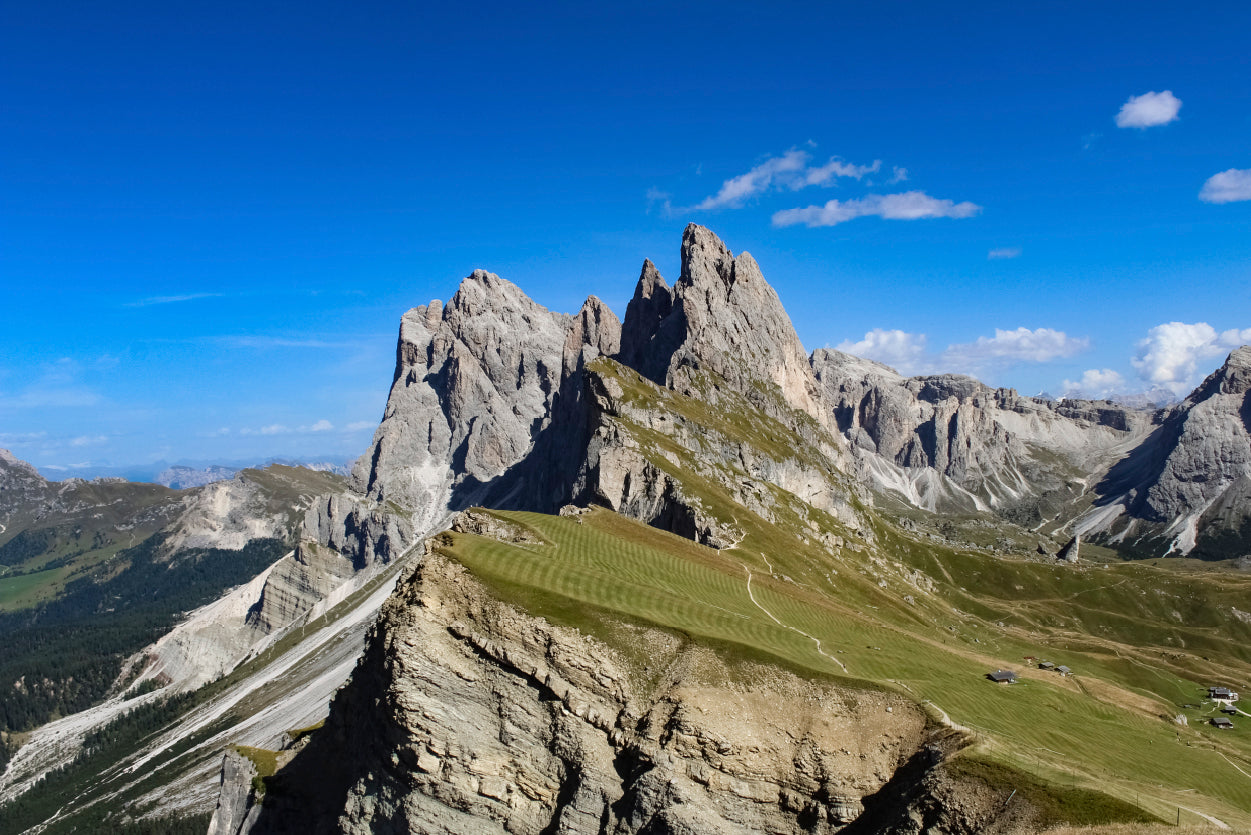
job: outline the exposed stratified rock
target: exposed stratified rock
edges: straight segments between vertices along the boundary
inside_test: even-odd
[[[392,502],[417,514],[417,527],[436,519],[452,501],[453,488],[471,494],[475,486],[496,478],[527,454],[550,411],[551,401],[561,382],[563,348],[570,317],[551,312],[532,301],[517,286],[481,269],[465,279],[446,307],[437,301],[410,311],[402,316],[396,371],[386,410],[368,454],[359,461],[353,473],[355,486],[375,501]]]
[[[555,626],[495,600],[463,568],[434,552],[386,605],[353,681],[337,698],[326,726],[280,776],[282,791],[268,797],[252,833],[282,832],[559,833],[574,835],[597,833],[834,833],[862,813],[861,799],[882,789],[901,766],[923,748],[926,717],[903,698],[878,692],[847,691],[765,668],[731,690],[717,677],[731,675],[713,652],[687,649],[663,631],[641,630],[638,638],[667,672],[660,686],[635,687],[631,664],[614,650],[571,629]],[[223,795],[241,795],[237,787],[224,787]]]
[[[685,335],[678,320],[669,320],[674,306],[674,291],[668,285],[650,260],[645,260],[633,297],[628,304],[622,331],[619,361],[660,385],[664,383],[671,357]]]
[[[1082,477],[1106,468],[1150,430],[1150,415],[1107,403],[1059,402],[1023,397],[1010,389],[993,389],[969,377],[948,374],[906,378],[887,366],[824,348],[813,353],[812,364],[825,403],[831,408],[838,428],[848,440],[864,476],[926,510],[1009,510],[1032,525],[1080,494]]]
[[[1113,469],[1099,488],[1105,499],[1078,526],[1083,533],[1113,532],[1116,540],[1134,544],[1152,554],[1159,552],[1189,554],[1193,551],[1208,557],[1238,557],[1250,550],[1248,519],[1251,515],[1251,346],[1242,346],[1231,353],[1224,364],[1191,393],[1185,401],[1170,410],[1153,436]]]
[[[671,310],[666,314],[669,291],[650,262],[646,263],[624,324],[621,360],[650,379],[688,393],[702,391],[707,397],[704,372],[712,372],[761,407],[775,413],[777,400],[822,422],[826,417],[817,404],[815,383],[806,353],[775,291],[764,279],[754,259],[747,252],[735,257],[715,233],[691,223],[684,232],[681,251],[681,277],[672,292]]]
[[[0,524],[8,523],[9,517],[16,513],[33,514],[35,508],[50,501],[55,493],[48,481],[42,477],[34,466],[16,457],[8,449],[0,449]]]
[[[569,326],[563,346],[562,359],[563,377],[568,378],[579,372],[584,365],[600,355],[614,356],[621,350],[622,336],[622,326],[620,320],[600,299],[592,295],[586,301]]]
[[[221,774],[222,789],[206,835],[239,835],[248,831],[255,823],[262,807],[253,782],[259,774],[251,760],[232,749],[225,753]]]

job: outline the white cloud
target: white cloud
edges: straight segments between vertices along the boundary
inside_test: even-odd
[[[740,206],[749,198],[762,193],[773,187],[797,190],[807,187],[830,185],[840,177],[859,179],[880,169],[880,159],[868,165],[854,165],[832,156],[824,165],[809,167],[811,156],[808,152],[793,148],[779,157],[770,157],[744,174],[725,181],[716,194],[708,197],[695,206],[693,210],[708,210]],[[660,195],[649,193],[649,201]]]
[[[897,166],[893,166],[893,175],[891,179],[887,181],[887,184],[894,184],[908,180],[908,170],[905,168]]]
[[[839,177],[847,177],[859,180],[868,174],[877,172],[881,166],[881,160],[876,160],[870,165],[857,165],[846,163],[836,158],[831,158],[825,165],[809,168],[803,172],[801,177],[787,183],[792,190],[814,185],[827,185]]]
[[[920,191],[912,191],[886,195],[871,195],[861,198],[843,201],[831,200],[823,206],[811,206],[780,211],[774,214],[772,220],[774,226],[781,227],[803,224],[811,228],[833,226],[859,217],[876,216],[886,219],[905,220],[946,217],[951,218],[968,218],[981,211],[981,207],[970,202],[956,203],[950,200],[934,198]]]
[[[1018,257],[1022,254],[1022,250],[1017,247],[1007,247],[1005,248],[998,248],[990,250],[987,255],[988,260],[998,260],[1013,259]]]
[[[373,429],[377,427],[377,422],[373,421],[356,421],[348,424],[345,428],[346,431],[353,432],[369,429]]]
[[[334,427],[332,423],[325,419],[321,419],[316,422],[307,428],[307,432],[322,432],[332,430]],[[305,427],[301,427],[301,431],[305,429]]]
[[[1090,369],[1084,372],[1079,381],[1064,380],[1062,386],[1065,396],[1089,399],[1108,399],[1126,390],[1126,382],[1121,374],[1113,369]]]
[[[710,196],[694,207],[699,210],[706,210],[739,205],[747,198],[766,191],[778,176],[787,174],[794,175],[803,170],[809,157],[808,153],[795,149],[786,152],[782,157],[770,158],[745,173],[724,182],[716,195]]]
[[[1200,200],[1210,203],[1221,204],[1232,202],[1251,200],[1251,169],[1229,169],[1212,176],[1205,183],[1199,195]]]
[[[1122,106],[1115,119],[1117,126],[1123,128],[1144,128],[1166,124],[1177,119],[1182,101],[1174,96],[1170,90],[1157,93],[1153,91],[1137,96],[1131,96]]]
[[[82,447],[100,444],[107,442],[108,438],[104,435],[90,436],[83,435],[74,438],[70,441],[70,445],[74,447]]]
[[[1197,368],[1200,361],[1219,357],[1244,344],[1251,343],[1251,329],[1230,329],[1219,333],[1207,322],[1190,323],[1170,322],[1153,327],[1146,337],[1138,343],[1138,351],[1132,362],[1142,379],[1150,384],[1168,389],[1178,396],[1185,396],[1198,382]]]
[[[995,329],[995,337],[980,337],[972,343],[952,344],[944,352],[942,359],[943,367],[952,367],[965,373],[972,373],[989,365],[1002,365],[1023,362],[1041,363],[1072,356],[1090,348],[1090,339],[1070,337],[1064,332],[1048,328],[1031,329],[1020,327],[1014,330]]]
[[[42,430],[34,432],[0,432],[0,444],[8,445],[11,444],[22,444],[42,440],[47,437],[47,432]]]
[[[855,342],[847,340],[835,346],[839,351],[879,361],[893,367],[905,375],[916,373],[920,369],[926,348],[927,338],[926,334],[915,334],[896,329],[891,330],[876,328],[865,334],[862,340]]]

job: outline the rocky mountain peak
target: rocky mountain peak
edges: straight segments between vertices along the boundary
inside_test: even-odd
[[[673,290],[671,312],[663,313],[668,302],[663,281],[650,263],[646,263],[624,324],[622,361],[654,380],[680,390],[698,388],[698,375],[707,369],[750,398],[761,399],[759,383],[775,384],[786,404],[824,421],[823,411],[816,402],[816,384],[802,345],[775,291],[764,279],[754,259],[745,252],[736,257],[709,229],[690,223],[684,233],[681,248],[681,275]]]
[[[604,302],[592,294],[573,318],[566,336],[562,358],[564,376],[569,376],[587,362],[599,355],[616,356],[621,349],[622,327],[620,320]]]
[[[663,384],[670,358],[683,337],[679,322],[671,320],[667,329],[662,332],[662,326],[673,313],[674,293],[651,261],[645,259],[633,298],[628,304],[622,328],[619,361],[654,381]]]
[[[34,466],[23,460],[18,458],[8,449],[0,448],[0,472],[11,471],[15,474],[20,473],[37,479],[41,481],[45,481]]]
[[[1193,400],[1201,399],[1216,394],[1244,394],[1251,389],[1251,346],[1242,346],[1231,352],[1222,366],[1205,380],[1188,399]]]
[[[409,311],[402,317],[395,375],[386,410],[369,452],[352,473],[358,489],[377,501],[391,499],[410,508],[441,513],[454,481],[488,482],[527,454],[561,384],[563,347],[574,317],[552,312],[533,301],[516,285],[482,269],[465,278],[446,306],[437,301]],[[587,308],[585,321],[607,333],[613,328],[604,314],[608,309],[596,300]]]

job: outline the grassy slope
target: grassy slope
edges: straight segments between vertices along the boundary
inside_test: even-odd
[[[960,549],[920,533],[904,533],[867,511],[871,530],[855,531],[775,487],[773,521],[764,520],[735,502],[708,473],[719,466],[725,479],[745,477],[733,464],[692,463],[691,453],[661,434],[630,422],[626,408],[618,418],[656,465],[673,477],[711,513],[746,533],[737,547],[718,552],[600,510],[578,521],[530,514],[500,514],[533,528],[550,546],[519,546],[458,534],[448,550],[506,597],[550,618],[585,628],[628,653],[647,652],[623,640],[611,623],[617,618],[646,621],[824,674],[895,688],[946,713],[978,733],[977,757],[1014,766],[1056,784],[1103,790],[1172,821],[1179,806],[1212,814],[1232,824],[1251,825],[1251,722],[1225,733],[1201,723],[1212,715],[1212,704],[1201,705],[1209,683],[1227,683],[1246,693],[1251,687],[1251,627],[1229,611],[1251,597],[1251,578],[1182,561],[1069,566],[1000,556],[985,548]],[[598,371],[613,374],[637,407],[666,409],[723,437],[749,440],[764,429],[771,438],[755,448],[779,458],[799,445],[746,405],[708,415],[699,403],[659,389],[604,361]],[[1078,672],[1071,679],[1032,669],[1024,657],[1046,658]],[[1023,678],[1016,686],[994,686],[983,674],[998,667],[1014,668]],[[824,533],[843,538],[841,549],[820,545]],[[1192,723],[1183,729],[1169,720],[1185,712]]]

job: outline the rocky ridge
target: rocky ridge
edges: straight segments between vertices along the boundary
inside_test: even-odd
[[[1196,552],[1209,558],[1241,557],[1250,552],[1248,519],[1251,515],[1251,345],[1233,350],[1224,363],[1180,404],[1163,412],[1153,435],[1110,470],[1099,486],[1101,500],[1076,526],[1077,531],[1153,555]]]
[[[930,727],[923,712],[899,696],[851,690],[801,679],[770,667],[729,668],[725,659],[660,630],[636,629],[631,639],[650,648],[647,672],[619,651],[572,629],[555,626],[493,598],[474,578],[430,543],[420,564],[385,606],[352,683],[337,696],[327,725],[278,776],[261,806],[246,765],[229,759],[222,794],[210,833],[262,832],[577,833],[835,832],[865,815],[865,800],[886,790],[903,766],[915,758],[934,765],[952,739]],[[913,796],[911,825],[952,833],[979,831],[994,816],[996,801],[968,785],[963,802],[939,804]],[[507,537],[511,534],[462,515],[456,527]]]

